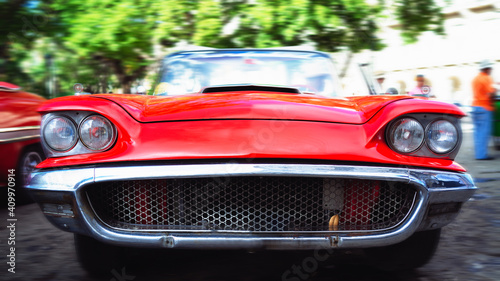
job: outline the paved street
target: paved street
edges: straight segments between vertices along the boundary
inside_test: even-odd
[[[456,221],[443,229],[441,243],[435,256],[429,264],[415,271],[391,273],[374,270],[364,263],[363,256],[356,253],[342,255],[334,258],[335,263],[322,261],[317,269],[313,268],[317,264],[309,263],[310,273],[304,272],[301,278],[312,280],[339,280],[343,281],[384,280],[416,280],[421,281],[434,280],[438,281],[451,280],[500,280],[500,151],[494,151],[492,155],[497,159],[492,161],[473,161],[472,131],[467,119],[464,125],[465,140],[457,160],[469,169],[480,188],[472,200],[465,204],[461,213]],[[277,252],[255,253],[229,252],[160,252],[146,253],[137,252],[136,256],[126,268],[118,269],[102,280],[283,280],[301,280],[297,277],[285,274],[296,265],[302,265],[312,253],[289,253]],[[9,233],[4,225],[0,231],[0,280],[16,280],[20,281],[33,280],[71,280],[78,281],[93,280],[79,266],[73,249],[73,235],[59,230],[48,223],[36,205],[30,204],[16,208],[18,221],[16,231],[16,274],[7,272],[6,256],[8,252],[7,238]],[[0,214],[1,223],[7,225],[7,209],[1,209]]]

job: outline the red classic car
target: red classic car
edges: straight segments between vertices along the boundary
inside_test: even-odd
[[[45,99],[39,96],[21,91],[19,86],[4,82],[0,82],[0,172],[0,189],[6,194],[4,188],[8,186],[8,170],[15,169],[14,175],[16,180],[15,187],[22,187],[27,180],[30,173],[43,158],[43,154],[40,142],[40,116],[36,110],[42,104]]]
[[[418,267],[429,260],[438,244],[441,228],[452,221],[475,190],[475,185],[462,166],[454,162],[462,140],[460,120],[465,114],[454,105],[406,96],[383,96],[343,97],[330,55],[320,52],[267,49],[215,49],[175,53],[165,57],[154,96],[108,94],[57,98],[38,108],[43,117],[41,133],[47,159],[38,165],[32,176],[29,188],[47,218],[61,229],[75,233],[77,252],[83,266],[91,272],[106,271],[123,257],[124,247],[162,248],[166,249],[335,250],[362,248],[383,267],[397,269]]]

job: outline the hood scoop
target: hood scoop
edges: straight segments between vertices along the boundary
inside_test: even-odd
[[[201,93],[210,93],[233,92],[251,91],[262,92],[271,92],[275,93],[279,92],[281,93],[296,94],[302,94],[298,89],[290,87],[269,86],[267,85],[224,85],[222,86],[217,86],[207,87],[202,89]]]

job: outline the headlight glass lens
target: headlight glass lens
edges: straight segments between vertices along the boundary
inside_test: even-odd
[[[81,123],[79,132],[82,143],[90,149],[92,150],[99,151],[105,150],[111,146],[114,140],[115,133],[114,132],[114,128],[110,121],[103,117],[98,115],[92,115],[88,117]]]
[[[66,151],[72,148],[76,144],[77,140],[77,132],[76,127],[73,122],[69,119],[65,117],[60,116],[51,119],[44,127],[43,133],[44,139],[47,145],[52,149],[58,151]]]
[[[458,131],[456,127],[450,122],[446,120],[438,120],[429,124],[427,131],[427,143],[429,147],[433,152],[441,154],[449,152],[454,149],[458,142]]]
[[[414,151],[418,149],[422,144],[424,140],[424,130],[421,124],[417,120],[410,118],[404,118],[395,122],[391,127],[389,134],[389,141],[392,147],[396,150],[403,153],[409,153]]]

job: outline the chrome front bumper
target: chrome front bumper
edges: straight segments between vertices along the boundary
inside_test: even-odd
[[[465,203],[473,194],[476,188],[469,174],[462,173],[417,169],[364,166],[289,164],[198,164],[196,165],[166,165],[74,168],[59,170],[39,170],[33,173],[28,187],[35,201],[39,203],[46,217],[55,225],[64,230],[90,236],[107,243],[126,246],[163,248],[206,249],[311,249],[336,247],[341,248],[361,248],[391,245],[403,241],[417,231],[440,228],[451,222],[458,213],[459,208],[442,212],[434,212],[430,215],[430,206],[444,206],[448,203]],[[343,232],[296,233],[291,234],[267,234],[263,232],[192,231],[192,232],[170,230],[145,232],[112,228],[102,223],[87,203],[82,187],[94,183],[121,180],[143,180],[176,178],[229,177],[236,176],[279,176],[322,177],[375,180],[400,182],[412,185],[418,190],[418,197],[412,211],[403,224],[390,231],[374,231],[353,235]]]

